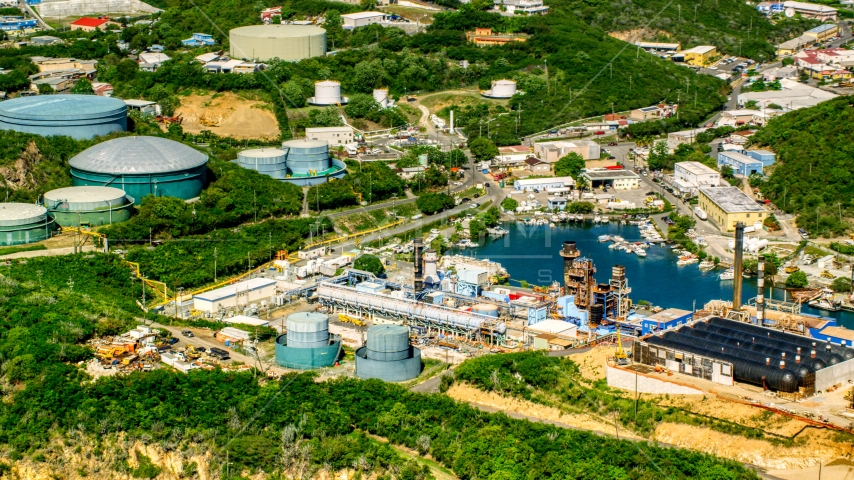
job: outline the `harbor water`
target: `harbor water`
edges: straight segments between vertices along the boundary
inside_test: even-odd
[[[511,276],[511,284],[518,286],[521,279],[533,284],[547,286],[554,281],[563,282],[563,260],[558,253],[564,241],[575,241],[582,255],[592,259],[596,267],[596,282],[607,282],[613,265],[625,265],[633,303],[643,300],[665,308],[700,309],[707,301],[717,299],[732,300],[733,280],[721,281],[718,276],[723,270],[700,271],[697,264],[677,266],[678,257],[668,246],[655,245],[646,250],[648,255],[644,258],[608,247],[612,242],[598,242],[600,235],[619,235],[629,242],[644,242],[636,225],[596,224],[589,222],[555,227],[526,225],[522,222],[506,223],[502,226],[510,233],[495,240],[486,239],[481,246],[459,250],[454,252],[500,263]],[[835,318],[839,325],[854,329],[854,312],[826,312],[803,305],[802,313]],[[743,284],[745,301],[756,296],[756,278],[745,278]],[[773,289],[766,280],[766,296],[773,292],[773,298],[783,299],[783,289]]]

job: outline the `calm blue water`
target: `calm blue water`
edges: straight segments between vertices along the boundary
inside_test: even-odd
[[[514,280],[525,280],[536,285],[548,285],[556,280],[563,283],[563,260],[559,253],[564,241],[575,241],[583,256],[591,258],[596,266],[596,281],[607,282],[613,265],[625,265],[632,301],[646,300],[657,306],[688,309],[699,308],[709,300],[718,299],[732,300],[733,281],[719,281],[719,269],[703,273],[696,264],[680,267],[676,265],[677,257],[668,247],[653,246],[647,250],[648,256],[644,258],[608,248],[609,242],[597,242],[600,235],[618,235],[629,241],[643,241],[637,226],[612,223],[594,226],[591,222],[585,222],[583,226],[579,224],[556,228],[528,226],[521,223],[507,223],[503,226],[511,233],[495,241],[487,240],[483,246],[456,252],[466,255],[491,260],[502,264]],[[802,313],[836,318],[839,324],[854,329],[854,313],[820,311],[804,305]],[[745,278],[743,300],[756,296],[756,278]],[[772,297],[782,299],[782,289],[774,289]]]

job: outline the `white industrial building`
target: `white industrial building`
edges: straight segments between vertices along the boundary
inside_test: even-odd
[[[255,317],[251,317],[243,315],[236,315],[232,317],[223,318],[223,322],[231,324],[241,324],[262,327],[269,327],[269,321],[265,320]]]
[[[602,187],[623,190],[637,189],[640,185],[640,177],[632,171],[623,169],[619,170],[599,169],[587,169],[581,174],[588,182],[591,188],[597,188]]]
[[[679,162],[675,164],[673,185],[683,194],[696,195],[698,187],[713,186],[718,186],[720,182],[720,173],[717,171],[699,162]]]
[[[522,191],[530,191],[537,190],[544,191],[548,188],[571,188],[575,186],[575,180],[571,177],[552,177],[550,178],[522,179],[514,181],[514,189]]]
[[[305,129],[306,139],[311,140],[316,140],[327,141],[330,147],[354,143],[354,129],[349,126],[337,126],[335,127],[308,127]]]
[[[276,280],[261,278],[255,278],[193,296],[194,309],[206,313],[218,313],[220,310],[245,306],[274,296],[276,292]]]
[[[759,107],[764,109],[773,104],[781,106],[784,112],[814,106],[824,101],[837,97],[838,95],[831,92],[800,83],[791,79],[782,79],[780,82],[782,89],[778,91],[750,92],[740,93],[737,98],[738,105],[742,107],[751,101],[756,101]]]
[[[555,163],[561,158],[571,153],[576,153],[586,160],[598,160],[601,154],[601,150],[599,144],[593,141],[587,140],[575,140],[571,141],[538,142],[534,144],[534,155],[539,158],[549,163]]]
[[[343,22],[343,28],[350,29],[386,22],[389,20],[390,16],[381,12],[367,11],[369,12],[360,12],[340,15]]]

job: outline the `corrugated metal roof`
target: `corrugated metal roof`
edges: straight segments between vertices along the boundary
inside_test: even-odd
[[[68,162],[71,167],[83,171],[114,174],[153,174],[180,171],[195,168],[207,163],[208,156],[192,148],[178,142],[160,137],[140,136],[131,136],[113,139],[94,146],[80,153]]]

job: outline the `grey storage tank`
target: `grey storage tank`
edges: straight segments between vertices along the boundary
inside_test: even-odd
[[[123,101],[118,99],[93,95],[60,94],[58,95],[41,95],[16,98],[0,103],[0,129],[9,130],[46,136],[67,136],[77,139],[87,139],[127,130],[127,107]]]
[[[420,350],[409,345],[409,331],[407,327],[400,325],[376,325],[368,328],[366,345],[356,350],[356,375],[362,379],[375,378],[391,382],[397,382],[410,380],[418,376],[421,370],[421,357]]]
[[[47,215],[47,209],[39,205],[22,203],[0,203],[0,245],[7,246],[33,243],[44,240],[50,237],[55,228],[55,222]]]
[[[246,150],[238,153],[237,163],[242,167],[263,173],[275,179],[282,180],[286,179],[288,175],[287,162],[287,155],[285,151],[277,148],[262,148],[258,149]]]
[[[135,204],[140,204],[146,195],[177,197],[186,200],[198,197],[205,183],[208,156],[186,145],[166,138],[146,136],[126,136],[100,143],[78,154],[69,161],[71,169],[72,182],[73,186],[108,186],[121,189],[133,198]]]
[[[134,199],[120,189],[111,187],[85,186],[78,187],[67,187],[53,190],[44,194],[42,203],[59,226],[75,226],[82,225],[91,227],[121,222],[127,220],[132,215]]]
[[[281,366],[304,370],[314,369],[331,366],[336,362],[340,355],[341,349],[341,340],[339,336],[330,334],[328,330],[328,317],[324,314],[313,312],[301,312],[290,315],[287,319],[287,333],[276,338],[275,352],[276,362]]]
[[[306,140],[294,140],[283,142],[282,149],[287,152],[287,161],[290,172],[294,175],[309,175],[328,170],[332,165],[329,153],[328,142],[321,140]]]
[[[258,25],[246,26],[233,29],[229,32],[231,58],[264,62],[276,58],[286,61],[297,61],[312,57],[325,55],[327,49],[326,30],[320,27],[312,25],[277,25]]]

